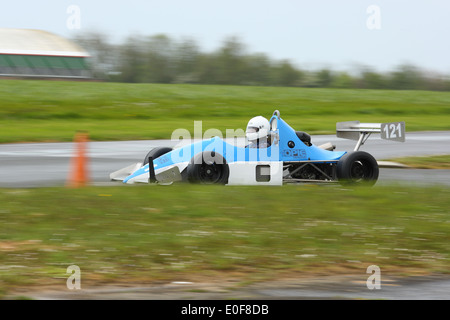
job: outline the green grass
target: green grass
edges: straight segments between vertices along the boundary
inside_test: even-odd
[[[397,162],[398,162],[409,166],[413,168],[424,169],[450,169],[450,155],[438,155],[434,156],[423,156],[411,157],[397,158],[391,160]]]
[[[13,80],[0,80],[0,142],[41,141],[70,141],[78,130],[88,130],[93,140],[116,140],[162,138],[169,139],[174,129],[185,128],[193,132],[194,120],[203,120],[203,131],[210,128],[217,128],[225,134],[225,129],[244,129],[249,119],[257,114],[269,117],[275,109],[279,109],[284,119],[296,129],[313,133],[335,133],[335,122],[353,120],[377,122],[406,121],[407,131],[428,130],[450,130],[450,92],[334,89],[199,85],[127,84],[117,83]]]
[[[235,279],[250,281],[273,279],[277,277],[343,273],[364,274],[369,265],[378,265],[384,274],[399,273],[406,275],[419,271],[449,273],[450,245],[448,239],[450,232],[450,189],[442,187],[423,188],[400,186],[348,189],[332,186],[232,187],[190,185],[146,186],[90,187],[78,189],[56,188],[0,190],[0,291],[5,294],[14,288],[36,285],[54,285],[64,290],[68,276],[66,268],[74,264],[80,266],[83,283],[124,283],[140,285],[157,281],[185,281]]]

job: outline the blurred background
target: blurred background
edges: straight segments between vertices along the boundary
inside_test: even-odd
[[[113,5],[106,1],[47,1],[38,4],[22,1],[11,3],[0,14],[3,28],[40,29],[71,40],[82,47],[90,56],[87,60],[91,73],[83,72],[83,76],[106,81],[142,83],[184,83],[348,88],[450,90],[450,50],[445,33],[450,27],[449,12],[450,4],[442,1],[365,1],[351,0],[340,3],[329,1],[314,3],[303,1],[230,1],[226,3],[213,3],[204,0],[163,2],[133,0]]]

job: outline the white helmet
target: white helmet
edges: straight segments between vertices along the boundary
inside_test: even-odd
[[[248,123],[246,130],[246,136],[249,141],[252,141],[263,138],[267,138],[269,134],[270,126],[269,121],[265,118],[261,116],[257,116],[257,117],[252,118]]]

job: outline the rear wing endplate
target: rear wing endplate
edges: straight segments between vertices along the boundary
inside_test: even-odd
[[[355,147],[354,151],[356,151],[364,144],[372,133],[379,133],[382,139],[400,142],[405,142],[405,122],[377,123],[361,123],[358,121],[348,121],[346,122],[338,122],[336,125],[336,129],[337,137],[342,138],[354,140],[358,141]]]

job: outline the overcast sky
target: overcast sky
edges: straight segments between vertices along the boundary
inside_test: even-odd
[[[349,70],[359,65],[369,66],[379,71],[387,71],[402,63],[410,63],[425,69],[450,74],[450,0],[320,0],[314,1],[292,0],[157,0],[130,0],[126,1],[86,0],[47,0],[33,1],[16,0],[3,2],[0,12],[0,28],[29,28],[46,30],[67,37],[72,37],[90,31],[99,31],[109,35],[111,40],[117,42],[132,34],[150,35],[164,33],[176,39],[186,37],[194,38],[205,52],[218,48],[227,36],[238,36],[246,45],[249,53],[263,52],[275,59],[289,59],[302,69],[315,69],[322,67],[330,67],[336,70]]]

